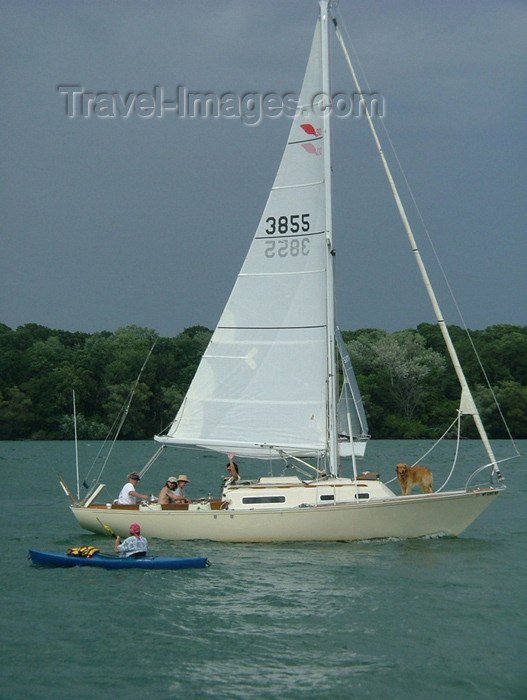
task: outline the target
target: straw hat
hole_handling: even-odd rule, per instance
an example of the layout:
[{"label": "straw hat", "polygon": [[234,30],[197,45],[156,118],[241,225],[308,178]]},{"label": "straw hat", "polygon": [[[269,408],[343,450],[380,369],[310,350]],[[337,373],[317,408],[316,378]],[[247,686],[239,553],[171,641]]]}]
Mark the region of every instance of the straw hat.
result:
[{"label": "straw hat", "polygon": [[189,483],[189,480],[187,476],[183,474],[180,474],[177,479],[178,483],[180,481],[185,481],[183,482]]}]

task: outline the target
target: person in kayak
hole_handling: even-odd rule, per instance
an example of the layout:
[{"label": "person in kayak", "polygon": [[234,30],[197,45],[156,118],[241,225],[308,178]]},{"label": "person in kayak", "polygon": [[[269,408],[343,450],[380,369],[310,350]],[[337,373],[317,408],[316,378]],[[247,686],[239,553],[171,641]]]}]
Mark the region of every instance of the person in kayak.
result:
[{"label": "person in kayak", "polygon": [[140,499],[143,500],[148,499],[148,495],[142,494],[135,490],[140,479],[138,472],[132,472],[128,475],[126,484],[122,488],[117,500],[118,504],[127,505],[132,505],[136,503],[136,499]]},{"label": "person in kayak", "polygon": [[131,535],[122,542],[120,536],[116,536],[114,551],[126,557],[139,557],[147,555],[148,546],[148,542],[140,533],[140,525],[136,523],[132,523],[129,529]]}]

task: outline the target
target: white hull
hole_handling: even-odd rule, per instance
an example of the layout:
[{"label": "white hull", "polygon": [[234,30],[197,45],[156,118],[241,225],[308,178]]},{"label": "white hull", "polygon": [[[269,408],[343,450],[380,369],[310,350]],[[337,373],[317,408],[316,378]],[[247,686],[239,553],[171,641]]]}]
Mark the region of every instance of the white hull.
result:
[{"label": "white hull", "polygon": [[206,506],[193,510],[160,510],[147,506],[128,509],[116,509],[106,505],[84,507],[71,505],[71,510],[82,528],[96,533],[105,534],[105,525],[121,536],[126,536],[131,522],[139,523],[144,536],[172,540],[208,540],[230,542],[338,541],[347,541],[382,538],[415,538],[437,535],[458,536],[493,502],[501,489],[487,488],[467,492],[463,491],[368,500],[364,502],[284,509],[275,508],[252,510],[211,510]]}]

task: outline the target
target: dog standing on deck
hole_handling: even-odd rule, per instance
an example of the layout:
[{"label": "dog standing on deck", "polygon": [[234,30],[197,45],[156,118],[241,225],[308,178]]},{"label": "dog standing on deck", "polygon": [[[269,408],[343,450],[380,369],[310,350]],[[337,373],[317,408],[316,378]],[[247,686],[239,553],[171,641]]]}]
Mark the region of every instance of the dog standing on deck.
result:
[{"label": "dog standing on deck", "polygon": [[423,466],[417,466],[411,467],[404,463],[396,464],[396,474],[402,491],[402,495],[409,495],[413,487],[419,485],[423,493],[433,493],[433,478],[431,470]]}]

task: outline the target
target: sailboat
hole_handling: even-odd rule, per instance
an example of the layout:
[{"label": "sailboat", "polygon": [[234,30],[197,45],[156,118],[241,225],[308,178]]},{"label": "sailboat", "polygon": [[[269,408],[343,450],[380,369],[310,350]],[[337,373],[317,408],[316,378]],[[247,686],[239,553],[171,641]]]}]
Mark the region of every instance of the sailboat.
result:
[{"label": "sailboat", "polygon": [[[369,436],[367,422],[350,359],[336,320],[334,290],[335,251],[332,202],[332,147],[330,103],[330,31],[335,24],[338,39],[345,48],[329,2],[322,0],[295,116],[271,192],[234,287],[181,406],[167,432],[154,438],[161,444],[157,453],[172,446],[192,446],[226,455],[274,461],[284,465],[283,473],[225,484],[221,496],[187,504],[163,505],[145,502],[130,506],[96,502],[105,484],[100,484],[85,497],[69,506],[81,527],[104,535],[104,527],[125,535],[132,518],[146,536],[177,540],[204,539],[232,542],[298,541],[346,541],[376,538],[411,538],[438,535],[459,536],[503,491],[499,467],[465,378],[372,123],[368,119],[402,219],[461,387],[458,417],[472,415],[489,460],[473,473],[464,489],[399,495],[380,479],[378,472],[358,474],[356,459],[364,455]],[[484,469],[490,473],[489,484],[471,485]],[[343,476],[343,459],[350,456],[353,475]],[[355,81],[356,75],[345,51]]]}]

